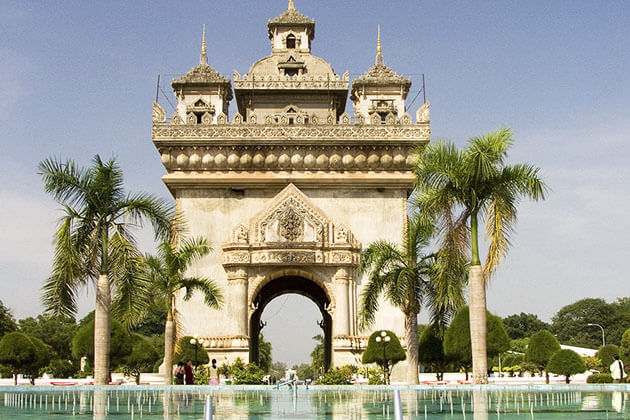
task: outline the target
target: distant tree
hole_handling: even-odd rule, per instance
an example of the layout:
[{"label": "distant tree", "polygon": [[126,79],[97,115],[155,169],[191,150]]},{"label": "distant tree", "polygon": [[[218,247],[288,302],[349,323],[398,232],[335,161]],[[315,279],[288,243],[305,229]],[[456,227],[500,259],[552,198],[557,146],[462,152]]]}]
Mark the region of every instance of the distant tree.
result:
[{"label": "distant tree", "polygon": [[284,377],[287,367],[285,363],[283,362],[277,361],[279,362],[272,362],[269,374],[273,376],[278,380],[282,379]]},{"label": "distant tree", "polygon": [[132,376],[135,380],[136,384],[140,384],[140,376],[142,372],[151,372],[155,363],[159,358],[159,354],[151,342],[141,335],[135,334],[131,335],[132,348],[131,352],[125,359],[123,372],[127,375]]},{"label": "distant tree", "polygon": [[613,308],[602,299],[597,298],[586,298],[561,308],[552,319],[551,332],[555,334],[562,343],[577,346],[592,348],[597,348],[601,345],[602,339],[601,330],[595,326],[588,326],[589,323],[594,323],[602,325],[605,330],[614,323],[615,315]]},{"label": "distant tree", "polygon": [[623,333],[621,340],[620,350],[623,356],[628,360],[630,360],[630,328]]},{"label": "distant tree", "polygon": [[510,348],[509,350],[513,352],[525,354],[528,346],[529,344],[530,338],[528,337],[529,338],[514,339],[510,341]]},{"label": "distant tree", "polygon": [[436,379],[439,381],[443,380],[443,375],[451,361],[451,359],[444,353],[443,338],[443,333],[439,327],[434,325],[425,327],[422,332],[419,339],[419,362],[424,365],[430,368],[432,372],[436,372]]},{"label": "distant tree", "polygon": [[45,369],[45,372],[54,378],[68,378],[74,376],[79,369],[79,363],[73,363],[72,361],[65,359],[52,359]]},{"label": "distant tree", "polygon": [[[444,349],[446,354],[454,360],[452,361],[464,370],[468,380],[468,373],[472,365],[472,354],[470,330],[469,311],[466,305],[456,315],[444,335]],[[487,344],[487,357],[493,357],[508,350],[510,345],[510,340],[503,326],[501,318],[487,312],[486,316]]]},{"label": "distant tree", "polygon": [[609,366],[613,363],[614,359],[614,355],[621,355],[620,347],[616,345],[612,344],[608,344],[600,347],[597,352],[596,357],[600,360],[602,365],[607,372]]},{"label": "distant tree", "polygon": [[[362,364],[376,363],[382,367],[385,372],[391,373],[391,370],[396,363],[406,359],[406,354],[400,343],[398,338],[395,333],[389,330],[378,330],[371,334],[368,341],[367,347],[362,356]],[[382,340],[383,334],[385,331],[385,336],[389,336],[391,341],[387,342]],[[386,375],[385,381],[389,384],[389,375]],[[380,342],[377,341],[377,337],[381,338]]]},{"label": "distant tree", "polygon": [[625,331],[630,325],[630,297],[623,297],[616,300],[616,301],[610,304],[614,314],[614,319],[611,325],[605,326],[606,330],[606,342],[612,344],[621,344],[622,337]]},{"label": "distant tree", "polygon": [[[112,370],[124,364],[126,357],[132,352],[132,342],[129,335],[121,323],[112,320],[110,329],[111,333],[110,342],[110,366]],[[88,360],[89,366],[94,368],[94,321],[92,320],[85,322],[83,326],[79,327],[72,341],[71,347],[74,358],[78,360],[85,356]]]},{"label": "distant tree", "polygon": [[549,374],[548,363],[551,357],[561,348],[559,343],[555,336],[545,329],[532,335],[530,338],[526,353],[526,360],[530,362],[535,363],[540,371],[545,371],[546,379],[546,383],[549,383]]},{"label": "distant tree", "polygon": [[52,353],[49,347],[36,337],[30,337],[25,334],[18,332],[12,332],[4,335],[0,342],[0,363],[11,368],[12,373],[14,376],[14,384],[17,385],[17,375],[21,373],[29,377],[32,384],[39,375],[39,370],[47,365],[50,361]]},{"label": "distant tree", "polygon": [[265,373],[269,373],[271,367],[272,359],[272,347],[271,343],[265,340],[263,334],[259,332],[259,366]]},{"label": "distant tree", "polygon": [[522,313],[511,315],[503,319],[504,326],[508,335],[511,340],[525,338],[531,336],[532,334],[541,330],[550,330],[550,325],[540,320],[537,315],[520,312]]},{"label": "distant tree", "polygon": [[325,364],[325,352],[324,337],[320,334],[319,334],[312,337],[317,343],[310,355],[311,356],[312,364],[314,370],[317,375],[324,373],[326,367]]},{"label": "distant tree", "polygon": [[30,336],[37,337],[52,348],[56,353],[60,359],[69,360],[73,358],[69,344],[77,331],[78,327],[74,318],[61,315],[57,316],[53,315],[44,314],[39,315],[35,318],[29,317],[19,321],[19,330],[24,333]]},{"label": "distant tree", "polygon": [[568,349],[560,350],[553,354],[549,361],[547,366],[549,371],[556,374],[564,375],[567,385],[570,381],[570,376],[575,374],[582,373],[586,370],[586,366],[582,358],[575,352]]},{"label": "distant tree", "polygon": [[303,363],[298,366],[294,366],[294,368],[299,379],[304,380],[309,379],[313,379],[314,377],[314,371],[311,365],[307,363]]},{"label": "distant tree", "polygon": [[5,306],[0,299],[0,338],[6,334],[6,333],[13,332],[17,330],[17,325],[13,316],[10,309]]},{"label": "distant tree", "polygon": [[[152,297],[150,305],[148,305],[148,309],[144,318],[135,326],[131,329],[134,333],[142,335],[146,337],[155,336],[163,336],[167,315],[167,309],[162,299]],[[162,350],[164,346],[163,342],[160,347]]]},{"label": "distant tree", "polygon": [[209,357],[207,352],[202,345],[197,344],[196,346],[190,343],[192,336],[184,336],[179,339],[178,343],[177,350],[173,357],[173,361],[175,364],[179,362],[183,362],[185,363],[189,360],[195,362],[195,357],[198,364],[205,364],[209,363]]}]

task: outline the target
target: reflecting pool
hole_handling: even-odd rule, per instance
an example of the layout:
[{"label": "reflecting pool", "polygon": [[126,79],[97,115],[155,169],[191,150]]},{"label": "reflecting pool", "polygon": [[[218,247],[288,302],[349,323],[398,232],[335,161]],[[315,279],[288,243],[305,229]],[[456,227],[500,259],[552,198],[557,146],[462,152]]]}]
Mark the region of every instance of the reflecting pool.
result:
[{"label": "reflecting pool", "polygon": [[531,419],[548,420],[571,419],[630,419],[630,386],[616,386],[516,387],[476,387],[470,386],[448,387],[316,387],[278,390],[267,387],[233,387],[229,388],[191,387],[107,387],[25,387],[0,389],[0,419],[22,418],[35,420],[40,419],[203,419],[206,396],[212,397],[214,419],[394,419],[393,389],[400,390],[404,419],[466,419],[477,420],[500,419]]}]

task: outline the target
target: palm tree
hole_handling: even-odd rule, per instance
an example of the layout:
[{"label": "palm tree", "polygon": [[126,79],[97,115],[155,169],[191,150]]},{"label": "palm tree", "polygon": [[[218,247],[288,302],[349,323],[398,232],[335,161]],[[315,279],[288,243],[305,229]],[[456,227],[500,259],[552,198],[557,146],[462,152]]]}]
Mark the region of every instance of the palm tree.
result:
[{"label": "palm tree", "polygon": [[[444,243],[452,249],[463,253],[470,246],[471,255],[469,273],[469,296],[471,340],[473,357],[473,382],[487,384],[486,318],[486,282],[508,250],[511,236],[517,217],[517,207],[521,197],[528,197],[534,200],[544,199],[547,188],[544,182],[539,176],[539,168],[526,164],[507,165],[507,153],[513,142],[511,129],[504,128],[480,137],[472,138],[467,146],[459,152],[453,144],[439,142],[430,144],[420,152],[415,172],[417,177],[417,203],[420,211],[435,215],[438,220]],[[483,270],[480,262],[478,238],[479,233],[478,220],[481,216],[486,218],[485,231],[490,245]]]},{"label": "palm tree", "polygon": [[324,372],[325,366],[325,352],[324,335],[319,334],[312,337],[317,343],[310,355],[312,362],[312,366],[315,373],[317,377]]},{"label": "palm tree", "polygon": [[183,300],[189,300],[192,296],[194,291],[199,291],[203,295],[206,305],[212,308],[219,308],[223,301],[223,297],[221,292],[214,282],[203,277],[185,276],[185,273],[191,264],[208,254],[211,250],[206,240],[202,238],[186,238],[181,241],[179,246],[172,245],[177,241],[171,238],[171,240],[162,242],[158,247],[158,256],[146,256],[146,262],[148,270],[148,277],[151,288],[152,298],[166,302],[167,314],[164,337],[164,364],[166,369],[165,384],[173,384],[172,374],[174,341],[176,336],[175,313],[176,315],[175,301],[177,293],[181,290],[185,290]]},{"label": "palm tree", "polygon": [[39,164],[39,170],[44,182],[45,191],[51,194],[63,207],[64,212],[54,238],[55,248],[52,273],[43,285],[43,302],[48,312],[59,315],[76,316],[78,290],[90,282],[96,282],[94,372],[96,385],[107,384],[109,376],[110,323],[113,289],[114,305],[125,324],[129,325],[143,310],[139,297],[144,291],[136,286],[139,274],[142,270],[142,260],[130,228],[141,225],[143,217],[152,223],[157,238],[166,235],[169,229],[171,207],[164,201],[146,193],[124,194],[122,171],[113,158],[104,163],[98,155],[93,158],[92,166],[86,169],[78,167],[72,160],[61,161],[46,159]]},{"label": "palm tree", "polygon": [[407,345],[407,358],[409,366],[407,373],[407,383],[418,384],[418,328],[417,317],[424,303],[428,305],[434,325],[443,325],[448,319],[464,302],[462,291],[465,277],[462,263],[442,249],[436,252],[428,252],[435,227],[432,222],[421,214],[408,220],[404,234],[402,247],[385,241],[374,242],[363,252],[359,269],[359,274],[368,273],[368,282],[362,294],[359,322],[362,330],[372,324],[379,306],[379,297],[384,294],[386,299],[401,310],[405,317],[405,334]]}]

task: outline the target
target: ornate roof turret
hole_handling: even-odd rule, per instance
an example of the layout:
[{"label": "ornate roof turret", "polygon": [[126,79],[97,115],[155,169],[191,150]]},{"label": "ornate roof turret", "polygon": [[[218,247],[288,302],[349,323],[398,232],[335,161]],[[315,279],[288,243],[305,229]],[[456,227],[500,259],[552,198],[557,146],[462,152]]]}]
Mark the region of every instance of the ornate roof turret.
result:
[{"label": "ornate roof turret", "polygon": [[399,86],[406,96],[411,86],[411,81],[395,72],[394,70],[384,64],[384,60],[382,55],[382,51],[380,35],[380,24],[378,28],[377,45],[377,53],[375,59],[375,64],[368,71],[352,82],[351,98],[354,100],[357,95],[357,91],[361,88],[369,86]]},{"label": "ornate roof turret", "polygon": [[386,124],[398,121],[406,121],[410,118],[406,113],[406,107],[405,100],[411,86],[411,81],[400,75],[384,64],[381,42],[379,24],[377,40],[377,51],[374,64],[368,71],[352,82],[351,93],[350,97],[354,105],[355,115],[364,117],[367,124]]},{"label": "ornate roof turret", "polygon": [[278,27],[305,27],[307,31],[309,39],[312,40],[315,34],[315,21],[304,15],[295,9],[294,2],[293,0],[289,0],[288,6],[287,10],[275,18],[268,20],[268,35],[271,40],[274,36],[274,29]]},{"label": "ornate roof turret", "polygon": [[206,41],[205,24],[203,27],[201,52],[199,64],[184,75],[171,80],[171,85],[174,91],[179,91],[183,89],[196,89],[214,86],[223,86],[228,92],[226,100],[232,100],[232,92],[230,80],[222,76],[210,66],[209,67],[206,46]]}]

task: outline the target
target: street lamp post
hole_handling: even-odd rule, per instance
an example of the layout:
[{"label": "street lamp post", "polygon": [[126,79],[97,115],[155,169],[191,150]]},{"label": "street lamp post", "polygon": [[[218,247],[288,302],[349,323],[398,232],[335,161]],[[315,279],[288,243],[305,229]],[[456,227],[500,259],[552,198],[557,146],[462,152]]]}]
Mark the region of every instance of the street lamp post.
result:
[{"label": "street lamp post", "polygon": [[602,333],[602,345],[604,346],[606,345],[605,340],[605,332],[603,326],[599,324],[595,323],[589,323],[586,325],[591,326],[597,326],[601,329]]},{"label": "street lamp post", "polygon": [[382,331],[379,336],[376,337],[375,340],[378,343],[382,343],[383,353],[383,367],[385,379],[385,383],[388,384],[389,382],[389,370],[388,366],[389,364],[386,358],[386,348],[387,344],[391,341],[391,336],[387,335],[386,331]]},{"label": "street lamp post", "polygon": [[197,336],[199,335],[195,334],[193,338],[190,341],[190,345],[194,345],[195,355],[195,367],[197,367],[198,363],[198,359],[197,355],[198,349],[198,345],[203,345],[204,341],[204,339]]}]

